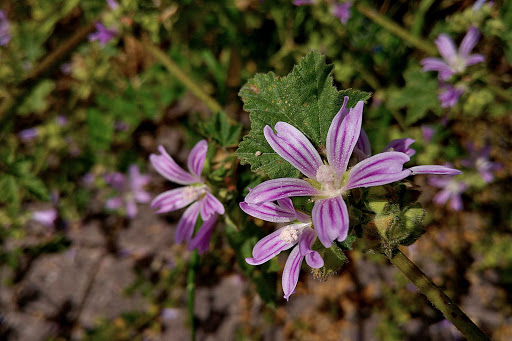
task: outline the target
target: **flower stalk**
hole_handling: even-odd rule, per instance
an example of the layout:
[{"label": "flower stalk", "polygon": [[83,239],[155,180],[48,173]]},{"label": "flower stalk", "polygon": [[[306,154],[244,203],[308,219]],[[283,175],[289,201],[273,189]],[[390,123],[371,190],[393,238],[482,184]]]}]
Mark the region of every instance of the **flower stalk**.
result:
[{"label": "flower stalk", "polygon": [[472,322],[466,314],[424,273],[408,258],[398,249],[391,255],[386,255],[392,264],[393,264],[410,280],[449,321],[470,341],[481,341],[490,340],[490,338]]}]

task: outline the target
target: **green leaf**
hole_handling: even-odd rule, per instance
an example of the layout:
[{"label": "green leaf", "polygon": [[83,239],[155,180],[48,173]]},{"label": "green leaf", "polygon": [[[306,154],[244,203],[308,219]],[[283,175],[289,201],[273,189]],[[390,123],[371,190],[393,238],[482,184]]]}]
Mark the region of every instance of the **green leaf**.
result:
[{"label": "green leaf", "polygon": [[5,175],[0,178],[0,201],[6,203],[11,204],[17,207],[19,205],[20,201],[19,187],[14,177],[10,175]]},{"label": "green leaf", "polygon": [[112,140],[113,128],[113,123],[110,117],[107,116],[97,109],[93,108],[90,108],[87,113],[87,119],[89,134],[89,143],[92,148],[97,149],[108,149],[110,145]]},{"label": "green leaf", "polygon": [[200,123],[199,127],[203,135],[210,137],[216,141],[220,146],[225,147],[232,147],[237,145],[239,141],[239,137],[242,129],[242,126],[238,124],[229,122],[229,117],[223,112],[219,112],[214,115],[208,121]]},{"label": "green leaf", "polygon": [[404,77],[407,85],[401,89],[389,90],[389,101],[388,105],[390,109],[397,110],[405,108],[408,110],[405,118],[405,124],[410,125],[425,117],[431,111],[435,113],[439,116],[441,115],[441,108],[437,96],[437,89],[438,87],[437,80],[427,73],[410,69],[405,72]]},{"label": "green leaf", "polygon": [[37,113],[44,112],[48,107],[47,96],[53,91],[55,87],[55,83],[50,80],[42,80],[32,91],[23,102],[18,109],[18,113],[22,115],[33,113]]},{"label": "green leaf", "polygon": [[287,177],[297,177],[300,173],[293,166],[276,154],[267,142],[263,134],[263,128],[267,125],[274,127],[277,122],[282,121],[293,125],[306,135],[317,149],[322,150],[325,144],[327,134],[331,121],[341,107],[344,96],[350,96],[348,106],[352,107],[360,100],[366,100],[370,97],[370,93],[353,90],[338,91],[333,84],[332,71],[334,66],[325,64],[325,58],[318,51],[313,51],[304,57],[288,76],[280,77],[271,72],[266,74],[258,74],[242,87],[239,94],[244,103],[244,109],[250,113],[251,125],[251,130],[240,144],[236,153],[242,164],[251,164],[252,171],[261,171],[267,174],[270,178]]},{"label": "green leaf", "polygon": [[25,188],[32,194],[38,198],[38,199],[46,201],[49,197],[49,193],[48,190],[42,180],[38,178],[35,176],[27,174],[25,177],[20,179],[20,181],[21,185]]}]

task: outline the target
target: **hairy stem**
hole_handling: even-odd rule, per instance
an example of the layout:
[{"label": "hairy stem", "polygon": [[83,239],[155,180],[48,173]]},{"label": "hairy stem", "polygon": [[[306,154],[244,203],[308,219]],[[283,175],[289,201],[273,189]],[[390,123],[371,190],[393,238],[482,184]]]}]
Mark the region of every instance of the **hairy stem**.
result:
[{"label": "hairy stem", "polygon": [[196,336],[194,311],[195,293],[195,277],[197,270],[199,262],[199,255],[197,250],[194,250],[191,255],[191,258],[189,264],[189,268],[188,272],[186,289],[187,295],[187,305],[190,323],[191,335],[191,340],[195,341]]},{"label": "hairy stem", "polygon": [[409,259],[399,250],[397,249],[393,256],[388,255],[389,260],[401,271],[405,274],[408,278],[429,300],[469,341],[479,341],[490,340],[488,336],[479,329],[467,316],[439,287],[435,285],[429,277],[425,274]]},{"label": "hairy stem", "polygon": [[420,38],[412,34],[407,30],[396,23],[392,20],[381,14],[375,10],[364,5],[360,3],[354,5],[358,11],[385,29],[391,32],[402,39],[407,43],[429,54],[429,55],[433,55],[437,53],[436,47],[432,44],[423,40]]},{"label": "hairy stem", "polygon": [[170,73],[174,76],[190,91],[201,101],[214,113],[222,111],[222,108],[218,102],[207,94],[197,83],[193,80],[170,58],[159,48],[148,41],[142,41],[143,46],[147,49],[152,56],[165,66]]}]

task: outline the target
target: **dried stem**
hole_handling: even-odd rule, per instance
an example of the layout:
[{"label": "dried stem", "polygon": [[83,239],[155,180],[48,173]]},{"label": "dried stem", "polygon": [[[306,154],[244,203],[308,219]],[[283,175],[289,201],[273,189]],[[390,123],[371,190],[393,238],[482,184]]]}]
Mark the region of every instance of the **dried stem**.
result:
[{"label": "dried stem", "polygon": [[388,256],[389,260],[401,271],[405,274],[408,278],[429,300],[469,341],[487,341],[491,339],[477,327],[468,317],[439,287],[435,285],[429,277],[425,274],[409,259],[399,250],[397,249],[393,256]]}]

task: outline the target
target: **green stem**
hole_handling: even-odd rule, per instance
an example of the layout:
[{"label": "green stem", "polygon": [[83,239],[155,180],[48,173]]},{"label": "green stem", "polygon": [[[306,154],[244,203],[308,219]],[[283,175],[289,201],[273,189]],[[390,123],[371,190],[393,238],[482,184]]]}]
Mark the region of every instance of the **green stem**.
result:
[{"label": "green stem", "polygon": [[425,274],[410,260],[403,254],[400,250],[396,249],[396,253],[392,256],[388,256],[389,260],[401,271],[405,274],[412,283],[417,286],[419,290],[423,293],[436,308],[441,311],[446,318],[470,341],[480,341],[490,340],[488,336],[482,332],[452,300],[437,286],[433,283],[431,279]]},{"label": "green stem", "polygon": [[199,263],[199,255],[196,249],[191,253],[191,258],[189,264],[189,268],[187,278],[186,292],[187,294],[187,306],[189,315],[191,332],[191,341],[195,341],[196,333],[194,313],[195,291],[195,277]]},{"label": "green stem", "polygon": [[410,33],[410,32],[394,22],[394,21],[382,15],[375,10],[364,5],[359,3],[355,5],[356,9],[361,13],[373,21],[402,39],[407,43],[431,55],[435,55],[437,53],[437,49],[434,45],[419,38]]},{"label": "green stem", "polygon": [[143,45],[150,54],[167,68],[168,71],[175,77],[190,91],[201,101],[214,113],[222,111],[222,108],[218,102],[207,94],[202,88],[198,85],[171,59],[159,48],[148,41],[142,41]]}]

